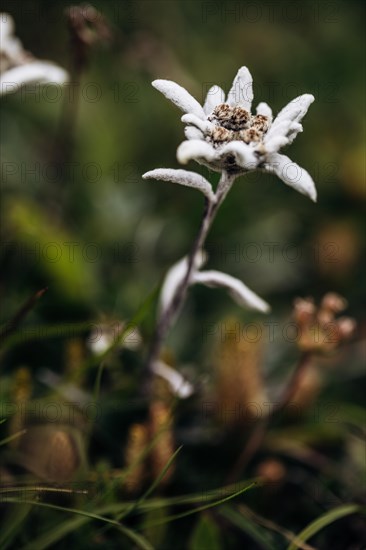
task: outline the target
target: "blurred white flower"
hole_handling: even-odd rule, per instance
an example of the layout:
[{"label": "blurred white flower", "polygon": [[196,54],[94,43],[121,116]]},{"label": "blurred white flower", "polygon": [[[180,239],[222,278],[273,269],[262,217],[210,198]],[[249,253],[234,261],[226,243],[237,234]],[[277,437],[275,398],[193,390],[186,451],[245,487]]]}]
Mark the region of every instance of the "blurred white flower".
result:
[{"label": "blurred white flower", "polygon": [[186,113],[181,120],[187,125],[185,129],[186,140],[178,147],[177,156],[180,163],[185,164],[192,159],[216,171],[224,171],[237,175],[254,170],[259,169],[276,174],[286,184],[315,201],[316,197],[315,185],[310,175],[286,156],[278,153],[279,149],[291,143],[303,128],[300,122],[315,98],[310,94],[305,94],[296,98],[280,111],[276,118],[272,121],[272,109],[265,103],[261,103],[257,106],[255,115],[251,113],[253,94],[252,77],[247,67],[241,67],[238,72],[226,100],[223,90],[218,86],[214,86],[209,90],[203,107],[182,87],[170,80],[156,80],[151,84],[182,110]]},{"label": "blurred white flower", "polygon": [[142,340],[141,335],[136,327],[127,328],[124,322],[116,321],[115,322],[105,323],[95,326],[88,338],[87,345],[92,352],[97,355],[102,354],[114,346],[131,350],[135,350],[139,348]]},{"label": "blurred white flower", "polygon": [[51,62],[39,60],[35,58],[28,52],[24,50],[21,41],[14,34],[14,22],[12,17],[6,13],[0,13],[0,95],[16,92],[19,88],[28,84],[46,84],[63,85],[68,79],[68,73],[62,68]]}]

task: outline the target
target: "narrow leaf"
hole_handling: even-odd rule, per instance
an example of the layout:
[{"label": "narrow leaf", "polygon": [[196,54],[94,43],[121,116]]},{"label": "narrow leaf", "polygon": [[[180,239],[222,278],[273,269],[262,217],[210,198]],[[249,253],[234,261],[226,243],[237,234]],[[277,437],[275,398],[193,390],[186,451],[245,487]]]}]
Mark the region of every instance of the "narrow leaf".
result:
[{"label": "narrow leaf", "polygon": [[165,169],[161,168],[146,172],[143,176],[144,179],[153,179],[175,183],[196,189],[202,192],[211,203],[216,201],[215,195],[213,192],[211,184],[202,176],[196,173],[181,169]]},{"label": "narrow leaf", "polygon": [[[296,536],[300,541],[304,542],[313,536],[321,530],[332,523],[342,518],[352,514],[359,513],[366,515],[366,507],[361,506],[356,504],[348,504],[333,509],[327,512],[315,520],[311,523],[302,531]],[[295,550],[299,548],[298,544],[295,543],[297,542],[293,542],[289,545],[287,550]]]},{"label": "narrow leaf", "polygon": [[222,287],[226,289],[234,300],[241,306],[247,307],[253,309],[258,310],[265,313],[269,311],[270,306],[252,291],[240,280],[227,274],[213,270],[208,271],[198,272],[194,274],[193,283],[199,283],[209,287]]}]

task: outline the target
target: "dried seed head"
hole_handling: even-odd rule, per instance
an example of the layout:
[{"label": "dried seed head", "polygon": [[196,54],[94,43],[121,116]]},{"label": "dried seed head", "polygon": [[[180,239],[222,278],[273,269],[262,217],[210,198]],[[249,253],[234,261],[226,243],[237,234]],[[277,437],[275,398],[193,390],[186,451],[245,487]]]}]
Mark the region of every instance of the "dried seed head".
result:
[{"label": "dried seed head", "polygon": [[224,121],[230,120],[232,111],[231,107],[227,104],[221,104],[217,106],[216,106],[212,114],[209,118],[209,120],[213,120]]},{"label": "dried seed head", "polygon": [[250,121],[250,113],[244,109],[240,107],[234,107],[232,111],[231,123],[233,127],[232,129],[236,130],[240,130],[246,127],[248,122]]},{"label": "dried seed head", "polygon": [[261,132],[260,132],[254,128],[252,128],[245,130],[241,130],[239,133],[240,139],[244,141],[245,143],[258,142],[261,140],[262,136]]},{"label": "dried seed head", "polygon": [[263,115],[257,115],[253,116],[246,110],[238,106],[232,107],[227,104],[220,104],[215,108],[213,112],[207,119],[215,123],[215,127],[210,131],[206,137],[207,141],[212,143],[216,147],[231,141],[243,141],[248,144],[251,143],[259,143],[262,139],[269,126],[267,117]]},{"label": "dried seed head", "polygon": [[225,143],[234,139],[235,139],[235,135],[232,131],[220,126],[214,128],[210,137],[213,142],[218,145],[219,144]]},{"label": "dried seed head", "polygon": [[267,117],[263,115],[256,115],[252,117],[251,123],[251,127],[263,133],[267,131],[269,126],[268,121],[268,117]]},{"label": "dried seed head", "polygon": [[217,122],[218,125],[230,130],[238,131],[247,127],[248,123],[250,120],[250,113],[244,109],[240,107],[231,107],[227,104],[219,104],[214,110],[212,114],[209,118],[210,122],[211,121]]}]

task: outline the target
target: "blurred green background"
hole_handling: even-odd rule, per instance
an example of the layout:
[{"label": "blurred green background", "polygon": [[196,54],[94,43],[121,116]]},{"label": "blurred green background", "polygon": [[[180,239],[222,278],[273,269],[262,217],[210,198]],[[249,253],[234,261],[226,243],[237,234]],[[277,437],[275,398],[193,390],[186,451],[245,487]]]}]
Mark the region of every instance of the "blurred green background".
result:
[{"label": "blurred green background", "polygon": [[[364,216],[365,183],[364,104],[364,60],[361,45],[365,9],[363,1],[265,1],[261,2],[157,1],[93,2],[111,24],[112,40],[92,48],[79,84],[74,81],[79,101],[66,97],[66,90],[20,91],[1,100],[2,189],[1,322],[9,321],[28,298],[43,287],[49,288],[21,326],[26,342],[16,342],[1,356],[5,396],[12,386],[14,372],[25,366],[32,372],[35,397],[47,394],[36,374],[43,368],[71,377],[67,365],[69,337],[75,338],[71,324],[131,319],[154,289],[158,288],[166,269],[187,253],[197,232],[203,207],[202,197],[194,191],[167,183],[141,180],[143,172],[158,167],[178,168],[175,150],[184,137],[181,113],[150,85],[156,77],[177,81],[202,102],[210,85],[219,84],[227,92],[239,67],[247,64],[254,78],[255,106],[261,101],[269,102],[275,115],[288,101],[303,93],[312,93],[316,98],[303,122],[304,131],[285,153],[313,176],[319,194],[316,205],[272,176],[258,173],[239,178],[219,213],[208,242],[209,266],[238,277],[273,306],[269,322],[279,323],[275,342],[266,341],[267,359],[264,370],[269,376],[286,370],[281,362],[289,346],[280,329],[289,319],[294,297],[311,295],[318,299],[329,290],[341,293],[350,303],[346,314],[358,319],[357,336],[333,369],[323,401],[363,403],[362,345],[365,335],[363,262],[365,247]],[[213,340],[202,337],[209,323],[218,324],[231,314],[242,322],[267,320],[240,310],[223,291],[193,288],[187,305],[167,344],[176,364],[191,364],[187,371],[195,383],[210,385]],[[69,1],[4,1],[1,9],[14,17],[17,33],[25,48],[41,59],[49,59],[70,70],[74,59],[64,13]],[[151,303],[140,326],[144,343],[138,357],[117,358],[107,381],[104,398],[113,402],[136,397],[140,383],[139,372],[154,325],[154,308]],[[117,468],[121,463],[120,449],[111,439],[129,424],[127,413],[105,416],[103,443],[88,457],[95,464],[105,444],[104,458]],[[182,464],[185,479],[177,484],[182,491],[193,490],[210,450],[211,442],[192,459],[194,465]],[[215,183],[218,176],[193,163],[187,169],[197,170]],[[289,527],[301,527],[313,515],[305,513]],[[220,484],[226,476],[219,467],[209,474]],[[87,389],[96,376],[94,366],[82,382]],[[65,339],[57,328],[60,323],[71,330]],[[27,338],[27,331],[39,328],[40,338]],[[46,328],[57,325],[50,337]],[[68,126],[62,123],[68,109]]]},{"label": "blurred green background", "polygon": [[[3,216],[3,241],[20,244],[7,258],[3,284],[3,318],[8,318],[22,299],[43,284],[51,289],[36,312],[44,318],[58,319],[97,311],[114,312],[117,316],[129,317],[149,290],[158,283],[166,268],[186,253],[197,230],[202,210],[202,200],[195,192],[159,182],[142,182],[141,174],[156,167],[179,167],[174,153],[184,134],[179,111],[149,85],[154,78],[173,79],[185,87],[201,102],[210,84],[219,83],[227,92],[239,67],[245,63],[253,73],[256,103],[267,100],[276,114],[290,99],[304,92],[313,93],[316,99],[304,120],[304,131],[289,149],[289,157],[309,171],[317,184],[319,199],[316,206],[269,175],[256,174],[239,180],[222,209],[210,237],[212,266],[238,276],[275,305],[287,308],[293,295],[337,290],[346,296],[358,312],[362,288],[360,269],[363,241],[361,208],[364,196],[364,147],[361,117],[364,94],[361,47],[353,37],[362,30],[363,3],[275,2],[146,2],[95,2],[113,26],[113,43],[94,52],[80,84],[82,92],[75,127],[75,142],[61,167],[55,153],[65,91],[21,92],[2,99]],[[42,59],[54,60],[64,67],[70,66],[70,49],[64,14],[68,2],[26,2],[4,2],[3,12],[7,10],[15,17],[17,34],[29,50]],[[202,290],[202,314],[215,316],[231,307],[227,300],[213,301],[211,292]],[[51,243],[76,242],[74,263],[71,245],[52,248]],[[268,242],[277,244],[275,261],[271,265]],[[253,250],[247,244],[255,241],[261,248]],[[284,249],[290,243],[299,248],[294,251]],[[225,252],[235,249],[239,257]]]}]

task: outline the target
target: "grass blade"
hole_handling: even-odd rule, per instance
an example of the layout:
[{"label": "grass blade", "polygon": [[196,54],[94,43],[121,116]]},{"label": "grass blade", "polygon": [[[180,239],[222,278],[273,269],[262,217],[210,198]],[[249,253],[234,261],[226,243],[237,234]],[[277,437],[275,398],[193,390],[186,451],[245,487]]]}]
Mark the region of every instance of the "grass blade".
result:
[{"label": "grass blade", "polygon": [[240,529],[248,535],[264,550],[273,550],[273,539],[269,536],[268,532],[266,532],[236,510],[225,505],[218,513],[227,519],[234,525]]},{"label": "grass blade", "polygon": [[26,518],[31,509],[31,506],[24,504],[19,504],[19,505],[9,510],[9,513],[5,516],[0,536],[0,549],[5,550],[16,535],[22,523]]},{"label": "grass blade", "polygon": [[161,521],[161,520],[147,524],[146,527],[162,524],[160,523],[166,523],[192,515],[206,510],[212,508],[217,507],[233,499],[258,485],[255,481],[249,485],[243,488],[224,498],[215,501],[208,504],[203,505],[191,510],[178,514],[168,516]]},{"label": "grass blade", "polygon": [[[312,522],[302,531],[296,536],[300,541],[304,542],[313,536],[321,530],[332,523],[342,518],[352,514],[359,513],[366,514],[366,507],[361,506],[356,504],[347,504],[333,509],[327,512]],[[289,545],[287,550],[296,550],[300,547],[295,543],[297,542],[293,542]]]},{"label": "grass blade", "polygon": [[[106,517],[99,514],[78,509],[64,507],[56,505],[34,501],[29,501],[21,500],[23,504],[33,505],[74,514],[82,516],[69,521],[65,522],[57,527],[39,537],[25,546],[22,550],[43,550],[62,538],[72,531],[78,528],[89,520],[98,520],[116,527],[119,531],[132,540],[137,546],[143,550],[153,550],[153,548],[147,540],[139,534],[128,528],[122,525],[117,521]],[[20,502],[10,498],[6,501],[11,503]]]},{"label": "grass blade", "polygon": [[21,436],[26,433],[27,429],[23,429],[7,437],[0,441],[0,446],[6,445],[6,444],[15,439]]},{"label": "grass blade", "polygon": [[132,504],[131,508],[117,517],[117,520],[121,520],[124,517],[129,514],[135,509],[139,507],[148,497],[154,491],[169,469],[171,465],[183,447],[181,445],[173,454],[169,459],[158,476],[157,477],[152,484],[143,495]]}]

